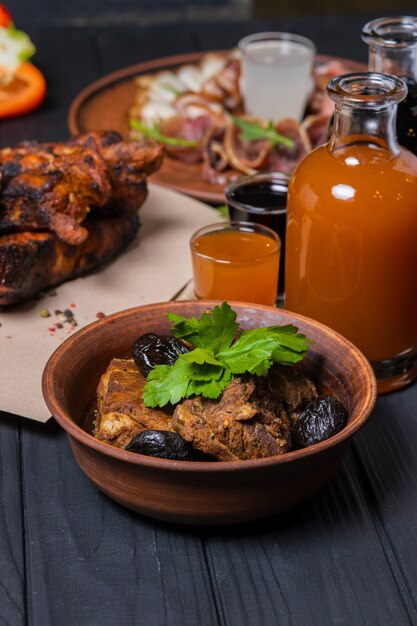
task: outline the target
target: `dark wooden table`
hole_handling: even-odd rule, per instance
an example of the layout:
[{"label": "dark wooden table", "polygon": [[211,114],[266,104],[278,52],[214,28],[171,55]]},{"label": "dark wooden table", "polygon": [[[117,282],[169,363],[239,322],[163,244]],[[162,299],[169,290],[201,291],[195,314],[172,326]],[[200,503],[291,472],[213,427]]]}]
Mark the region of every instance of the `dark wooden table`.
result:
[{"label": "dark wooden table", "polygon": [[[342,471],[315,497],[283,516],[244,526],[214,529],[181,527],[153,521],[127,511],[98,492],[80,471],[72,455],[66,436],[52,420],[44,426],[3,413],[0,418],[0,624],[45,626],[142,625],[208,626],[217,625],[390,625],[417,624],[417,385],[378,399],[373,416],[354,441]],[[189,25],[142,29],[35,28],[30,32],[38,48],[36,61],[47,77],[49,93],[45,106],[30,116],[0,123],[0,145],[12,145],[22,139],[60,140],[67,136],[66,117],[69,104],[80,89],[98,77],[126,65],[181,52],[232,47],[243,34],[266,29],[294,31],[314,39],[320,53],[349,57],[366,62],[366,47],[360,40],[360,29],[368,16],[287,20],[277,22]],[[20,391],[26,392],[23,377]]]}]

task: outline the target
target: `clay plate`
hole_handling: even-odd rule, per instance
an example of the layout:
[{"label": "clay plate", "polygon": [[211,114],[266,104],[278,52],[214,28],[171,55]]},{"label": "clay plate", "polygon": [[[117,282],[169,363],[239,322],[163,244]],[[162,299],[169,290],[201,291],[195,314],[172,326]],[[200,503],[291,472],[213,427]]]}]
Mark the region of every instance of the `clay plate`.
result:
[{"label": "clay plate", "polygon": [[371,367],[360,351],[340,335],[319,323],[286,311],[267,306],[231,303],[238,314],[238,321],[244,328],[294,323],[315,342],[305,360],[305,368],[323,392],[330,390],[346,405],[350,415],[347,426],[333,438],[305,449],[278,456],[250,461],[224,462],[187,462],[153,458],[119,449],[93,438],[82,427],[101,375],[112,358],[126,356],[135,338],[145,332],[169,332],[170,324],[166,317],[168,312],[197,317],[217,303],[209,301],[187,301],[148,305],[120,312],[93,323],[74,334],[55,351],[45,367],[42,384],[45,401],[53,416],[67,432],[75,457],[81,468],[97,487],[110,497],[128,508],[158,519],[190,524],[227,524],[259,519],[290,508],[320,489],[341,465],[351,438],[366,422],[375,403],[376,385]]},{"label": "clay plate", "polygon": [[[184,64],[199,62],[206,52],[199,52],[161,58],[122,69],[103,77],[81,91],[71,104],[68,116],[68,123],[69,129],[72,134],[94,130],[118,130],[125,138],[129,135],[128,112],[133,103],[135,94],[135,85],[134,78],[141,74],[150,73],[168,69],[174,69]],[[161,169],[149,178],[152,182],[160,184],[204,201],[216,204],[224,203],[223,187],[203,180],[201,176],[201,164],[186,164],[171,158],[166,158]],[[355,61],[322,55],[317,55],[316,63],[337,60],[346,65],[348,71],[366,71],[366,65]],[[224,54],[228,51],[218,51]]]}]

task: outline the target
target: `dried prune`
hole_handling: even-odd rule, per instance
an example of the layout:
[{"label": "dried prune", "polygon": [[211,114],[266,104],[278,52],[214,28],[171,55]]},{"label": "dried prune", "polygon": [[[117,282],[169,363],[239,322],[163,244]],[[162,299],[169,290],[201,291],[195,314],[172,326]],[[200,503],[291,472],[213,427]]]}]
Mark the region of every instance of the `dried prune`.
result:
[{"label": "dried prune", "polygon": [[146,377],[155,366],[163,364],[172,365],[177,359],[179,355],[190,351],[185,344],[174,337],[169,335],[160,335],[153,333],[147,333],[137,338],[133,344],[132,349],[132,355],[136,365],[141,373]]},{"label": "dried prune", "polygon": [[347,412],[344,406],[337,399],[332,396],[320,395],[309,403],[299,417],[292,429],[292,437],[294,446],[298,448],[303,448],[322,441],[331,437],[341,430],[346,425],[347,419]]},{"label": "dried prune", "polygon": [[135,436],[124,449],[149,456],[168,459],[187,461],[191,461],[196,460],[193,447],[178,434],[169,431],[157,430],[143,430],[140,434]]}]

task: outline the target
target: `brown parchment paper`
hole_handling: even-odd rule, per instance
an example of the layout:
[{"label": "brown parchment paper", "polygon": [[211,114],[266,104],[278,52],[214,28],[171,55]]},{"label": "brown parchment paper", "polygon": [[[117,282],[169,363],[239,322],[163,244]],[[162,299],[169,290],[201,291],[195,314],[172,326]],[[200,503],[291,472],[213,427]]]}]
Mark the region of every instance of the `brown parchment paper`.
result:
[{"label": "brown parchment paper", "polygon": [[[107,315],[129,307],[173,299],[191,279],[191,261],[189,249],[189,238],[196,229],[221,219],[219,212],[202,203],[162,187],[150,185],[148,198],[140,210],[141,226],[137,240],[119,257],[104,267],[87,276],[62,284],[41,298],[13,307],[3,307],[0,314],[0,410],[44,422],[50,418],[50,414],[43,400],[41,389],[42,372],[48,358],[61,342],[78,329],[95,320],[103,313]],[[55,310],[71,310],[78,325],[75,329],[68,323],[62,323],[63,328],[55,328],[58,321]],[[52,313],[50,317],[41,317],[40,312],[46,308]]]}]

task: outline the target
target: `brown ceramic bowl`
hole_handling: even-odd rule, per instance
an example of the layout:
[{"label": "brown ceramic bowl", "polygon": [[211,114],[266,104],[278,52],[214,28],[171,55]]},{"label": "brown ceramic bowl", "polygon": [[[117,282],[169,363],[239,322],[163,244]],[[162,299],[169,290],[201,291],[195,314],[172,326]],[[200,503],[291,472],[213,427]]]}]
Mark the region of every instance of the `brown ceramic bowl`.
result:
[{"label": "brown ceramic bowl", "polygon": [[238,314],[238,320],[244,328],[293,323],[314,342],[305,360],[305,368],[323,392],[331,392],[343,402],[349,411],[349,420],[345,428],[332,438],[308,448],[269,458],[232,462],[187,462],[154,458],[125,451],[95,439],[82,428],[86,413],[94,397],[99,379],[112,357],[126,357],[135,338],[146,332],[169,332],[170,324],[166,317],[168,312],[197,317],[217,303],[208,301],[190,301],[153,304],[122,311],[98,321],[80,330],[63,343],[49,359],[43,374],[43,392],[46,403],[53,416],[67,432],[75,456],[81,468],[94,484],[111,498],[129,508],[154,518],[188,524],[225,524],[259,519],[290,508],[320,489],[341,465],[351,438],[366,422],[375,403],[376,385],[371,367],[360,351],[340,335],[317,322],[289,312],[267,306],[231,303]]}]

